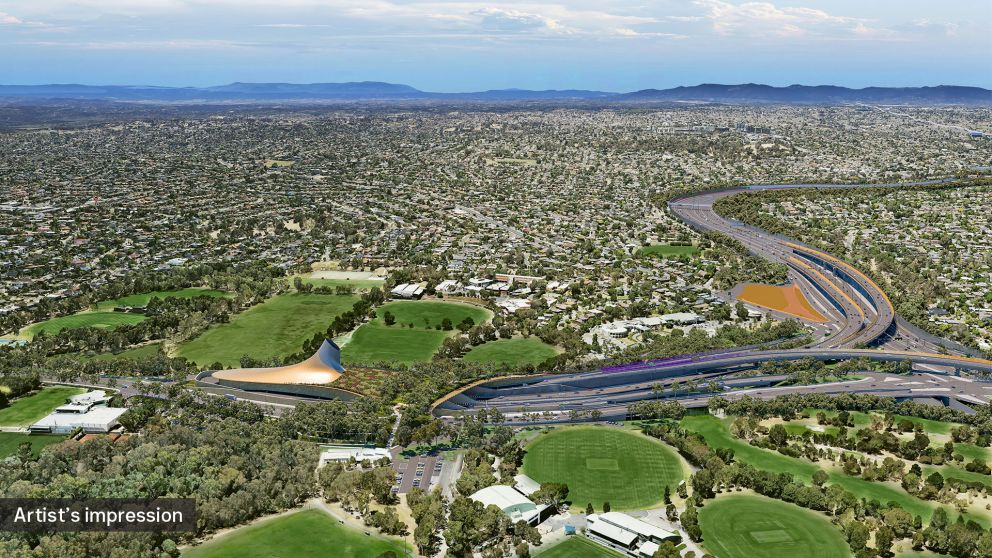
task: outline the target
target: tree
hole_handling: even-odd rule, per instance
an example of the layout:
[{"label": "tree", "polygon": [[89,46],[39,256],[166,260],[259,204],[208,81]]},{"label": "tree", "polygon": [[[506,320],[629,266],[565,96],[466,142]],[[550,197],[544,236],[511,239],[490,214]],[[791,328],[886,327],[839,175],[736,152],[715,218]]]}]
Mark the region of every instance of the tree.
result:
[{"label": "tree", "polygon": [[978,539],[975,546],[974,557],[977,558],[992,558],[992,532],[984,532]]},{"label": "tree", "polygon": [[883,513],[883,520],[885,524],[890,527],[897,538],[903,538],[911,536],[914,530],[913,519],[912,515],[900,508],[892,508]]},{"label": "tree", "polygon": [[653,558],[682,558],[679,549],[670,541],[666,540],[661,543],[657,551],[653,554]]},{"label": "tree", "polygon": [[748,311],[742,302],[738,301],[735,306],[736,316],[741,320],[748,319]]},{"label": "tree", "polygon": [[388,310],[384,312],[383,319],[384,325],[390,326],[394,325],[396,322],[395,316]]},{"label": "tree", "polygon": [[875,548],[881,556],[888,556],[890,553],[894,538],[894,533],[892,529],[884,525],[875,533]]},{"label": "tree", "polygon": [[868,528],[864,523],[857,521],[850,521],[845,528],[847,540],[851,549],[856,553],[866,548],[870,536],[870,532]]},{"label": "tree", "polygon": [[475,326],[474,320],[470,316],[466,316],[458,325],[458,329],[463,333],[466,333]]},{"label": "tree", "polygon": [[539,490],[531,495],[533,501],[537,503],[546,504],[552,508],[557,513],[561,506],[566,501],[569,491],[568,486],[563,483],[542,483]]},{"label": "tree", "polygon": [[594,509],[591,503],[587,503],[586,510],[585,510],[587,515],[595,514],[594,513]]},{"label": "tree", "polygon": [[829,479],[829,475],[821,469],[817,469],[814,473],[812,479],[814,485],[820,487]]},{"label": "tree", "polygon": [[774,424],[769,432],[769,439],[776,447],[782,447],[786,445],[788,441],[788,434],[783,425],[781,424]]},{"label": "tree", "polygon": [[714,495],[713,489],[714,481],[713,473],[708,469],[704,468],[696,472],[691,478],[693,493],[701,498],[706,499],[712,498]]},{"label": "tree", "polygon": [[605,513],[610,511],[611,509],[610,504],[608,501],[603,503],[603,512]]},{"label": "tree", "polygon": [[697,542],[702,541],[702,531],[698,524],[698,517],[696,507],[690,504],[682,514],[679,519],[682,526],[692,541]]}]

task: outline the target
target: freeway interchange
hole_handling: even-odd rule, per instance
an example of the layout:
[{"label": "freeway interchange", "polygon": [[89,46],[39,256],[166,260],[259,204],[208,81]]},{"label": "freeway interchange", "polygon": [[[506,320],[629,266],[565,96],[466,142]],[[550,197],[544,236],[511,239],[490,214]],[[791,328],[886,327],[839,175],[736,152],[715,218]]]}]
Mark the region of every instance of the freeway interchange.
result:
[{"label": "freeway interchange", "polygon": [[[669,201],[669,210],[698,232],[714,231],[735,239],[757,256],[788,267],[790,279],[829,322],[814,325],[814,341],[801,348],[786,350],[746,348],[670,358],[589,372],[495,379],[479,382],[452,392],[434,404],[435,416],[452,417],[487,409],[498,408],[511,423],[526,421],[525,414],[542,413],[546,422],[575,420],[577,411],[598,411],[602,418],[624,419],[627,406],[637,401],[660,398],[669,385],[690,380],[717,386],[709,393],[664,393],[687,407],[704,407],[715,392],[726,398],[745,396],[769,398],[788,393],[811,392],[834,394],[865,393],[939,403],[967,411],[992,400],[992,385],[959,376],[963,370],[992,376],[992,361],[972,357],[967,349],[924,332],[898,316],[887,294],[870,278],[850,264],[814,248],[719,215],[712,206],[721,198],[764,189],[803,188],[853,188],[859,186],[811,185],[761,185],[691,194]],[[817,360],[832,362],[859,358],[890,362],[910,361],[916,371],[908,375],[867,373],[862,380],[803,386],[773,387],[784,379],[781,375],[726,379],[728,375],[771,361]]]}]

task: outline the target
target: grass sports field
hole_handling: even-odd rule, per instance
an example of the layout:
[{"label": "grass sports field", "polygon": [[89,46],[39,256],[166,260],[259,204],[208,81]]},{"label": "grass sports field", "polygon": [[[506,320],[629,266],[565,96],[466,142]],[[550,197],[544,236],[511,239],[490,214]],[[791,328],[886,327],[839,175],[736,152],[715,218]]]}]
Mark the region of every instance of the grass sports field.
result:
[{"label": "grass sports field", "polygon": [[686,246],[663,244],[656,244],[640,248],[637,253],[640,256],[647,256],[665,258],[685,255],[692,256],[699,252],[698,248],[692,245]]},{"label": "grass sports field", "polygon": [[21,443],[26,442],[31,443],[33,455],[38,455],[42,448],[64,441],[68,437],[60,435],[31,435],[19,433],[0,432],[0,459],[11,456],[16,454]]},{"label": "grass sports field", "polygon": [[86,389],[64,386],[46,387],[33,394],[21,397],[11,402],[10,406],[0,410],[0,426],[7,426],[24,427],[29,426],[49,414],[57,407],[65,403],[66,398],[86,392]]},{"label": "grass sports field", "polygon": [[20,335],[29,339],[41,332],[49,334],[55,334],[64,329],[74,329],[88,327],[94,327],[104,329],[113,329],[119,326],[138,323],[146,318],[140,314],[97,311],[95,312],[83,312],[72,315],[53,318],[45,321],[30,325],[21,330]]},{"label": "grass sports field", "polygon": [[[708,415],[685,416],[681,424],[688,430],[700,433],[712,448],[731,448],[735,450],[735,458],[760,469],[776,473],[785,472],[791,473],[799,480],[809,483],[818,466],[808,461],[789,457],[776,452],[755,447],[743,441],[733,438],[729,431],[730,418],[724,420]],[[904,491],[898,484],[867,481],[858,477],[847,476],[840,472],[828,470],[829,483],[839,485],[857,496],[882,502],[895,502],[913,515],[919,515],[927,521],[935,508],[934,503],[916,498]],[[971,514],[967,517],[985,525],[990,521],[984,516]],[[947,507],[948,516],[956,518],[956,512]]]},{"label": "grass sports field", "polygon": [[360,531],[341,525],[333,518],[321,511],[307,510],[239,529],[181,553],[184,558],[251,558],[340,556],[352,558],[376,558],[385,552],[392,551],[399,557],[412,556],[404,543],[377,537],[367,536]]},{"label": "grass sports field", "polygon": [[798,557],[821,558],[845,558],[850,556],[849,548],[842,534],[826,517],[795,505],[756,495],[733,494],[719,497],[707,503],[699,512],[699,521],[703,534],[703,545],[718,558],[789,558]]},{"label": "grass sports field", "polygon": [[[433,329],[446,318],[455,326],[467,317],[471,317],[477,325],[488,321],[492,316],[488,310],[467,304],[427,301],[394,301],[386,304],[376,310],[377,318],[359,327],[342,349],[342,360],[346,363],[363,363],[368,364],[380,362],[412,363],[429,361],[445,339],[454,332]],[[384,316],[387,311],[395,316],[395,322],[391,327],[384,324]]]},{"label": "grass sports field", "polygon": [[528,364],[537,365],[557,355],[558,351],[538,338],[533,336],[528,338],[501,339],[485,343],[473,348],[464,356],[464,360],[469,362],[520,365]]},{"label": "grass sports field", "polygon": [[208,296],[215,297],[228,296],[224,291],[195,288],[188,288],[170,291],[155,291],[126,296],[116,299],[99,302],[95,311],[86,311],[71,315],[54,318],[27,326],[20,331],[20,337],[27,339],[31,339],[38,333],[43,331],[49,334],[54,334],[63,329],[74,329],[86,327],[94,327],[106,329],[112,329],[122,325],[126,325],[138,323],[145,319],[142,314],[121,313],[113,312],[113,308],[120,306],[145,306],[151,298],[163,298],[174,297],[191,298],[199,296]]},{"label": "grass sports field", "polygon": [[674,492],[684,473],[682,462],[673,449],[644,435],[609,427],[572,427],[554,430],[537,438],[528,445],[522,472],[539,482],[564,482],[570,489],[568,499],[578,508],[584,509],[589,502],[598,511],[609,501],[613,510],[641,509],[653,506],[662,501],[666,484]]},{"label": "grass sports field", "polygon": [[305,340],[317,333],[323,333],[336,316],[350,309],[359,297],[349,295],[321,295],[293,293],[276,296],[237,315],[228,323],[212,327],[199,336],[183,344],[177,354],[206,367],[219,360],[223,365],[237,367],[242,356],[246,354],[257,359],[286,356],[299,350]]},{"label": "grass sports field", "polygon": [[550,547],[545,550],[539,550],[535,555],[544,558],[622,558],[624,555],[602,546],[580,535],[573,535],[562,542]]}]

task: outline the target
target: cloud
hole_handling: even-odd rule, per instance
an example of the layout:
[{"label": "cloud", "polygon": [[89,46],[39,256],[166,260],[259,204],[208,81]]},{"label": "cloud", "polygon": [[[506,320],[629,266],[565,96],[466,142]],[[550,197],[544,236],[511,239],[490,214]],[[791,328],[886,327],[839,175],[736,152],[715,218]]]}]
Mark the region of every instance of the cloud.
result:
[{"label": "cloud", "polygon": [[924,18],[912,21],[908,23],[896,26],[897,30],[916,34],[920,33],[933,34],[939,34],[949,36],[957,36],[960,25],[955,23],[934,21]]},{"label": "cloud", "polygon": [[516,10],[489,7],[473,11],[471,15],[478,17],[483,28],[493,31],[514,32],[521,32],[539,30],[555,30],[560,28],[559,23],[553,19],[538,14],[524,12]]},{"label": "cloud", "polygon": [[23,21],[12,15],[4,12],[0,12],[0,25],[20,25],[24,23]]},{"label": "cloud", "polygon": [[737,4],[721,0],[695,0],[695,4],[705,9],[707,18],[715,32],[726,35],[741,34],[756,36],[774,36],[785,37],[847,35],[854,33],[863,33],[871,28],[866,26],[866,20],[859,18],[834,15],[818,9],[802,7],[780,7],[770,2],[745,2]]}]

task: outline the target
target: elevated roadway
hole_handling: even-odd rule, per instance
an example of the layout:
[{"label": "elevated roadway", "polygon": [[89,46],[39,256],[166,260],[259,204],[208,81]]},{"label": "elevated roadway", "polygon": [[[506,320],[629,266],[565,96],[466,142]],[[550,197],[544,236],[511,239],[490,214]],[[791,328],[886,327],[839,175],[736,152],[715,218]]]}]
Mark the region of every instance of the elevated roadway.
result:
[{"label": "elevated roadway", "polygon": [[[931,335],[899,318],[888,296],[873,280],[853,266],[829,254],[790,239],[718,215],[713,206],[720,199],[745,192],[789,188],[855,188],[860,186],[813,185],[757,186],[691,194],[669,202],[673,213],[699,232],[715,231],[733,238],[758,257],[789,267],[789,277],[831,322],[818,328],[814,341],[803,348],[787,350],[738,349],[702,355],[692,355],[590,372],[496,379],[480,382],[455,391],[434,403],[435,416],[455,416],[495,407],[511,417],[527,412],[549,411],[558,414],[556,420],[565,420],[569,411],[599,410],[607,418],[623,416],[629,403],[667,395],[688,406],[704,406],[713,393],[682,397],[668,389],[676,382],[712,382],[723,396],[737,396],[744,393],[722,377],[757,366],[766,361],[783,362],[807,359],[832,362],[862,358],[880,362],[910,362],[918,369],[974,372],[986,376],[992,375],[992,361],[966,356],[964,348]],[[884,382],[839,382],[812,386],[766,387],[752,393],[767,397],[797,392],[846,393],[873,393],[892,397],[931,400],[962,408],[989,403],[992,386],[951,375],[937,382],[935,375],[914,375]],[[932,384],[954,382],[954,388]]]}]

